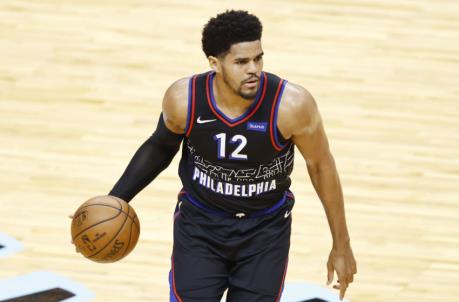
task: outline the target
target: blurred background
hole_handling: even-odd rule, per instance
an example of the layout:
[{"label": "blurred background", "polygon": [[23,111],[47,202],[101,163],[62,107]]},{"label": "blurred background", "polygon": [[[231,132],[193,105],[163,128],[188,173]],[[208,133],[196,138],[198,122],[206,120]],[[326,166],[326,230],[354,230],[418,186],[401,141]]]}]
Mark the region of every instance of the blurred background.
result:
[{"label": "blurred background", "polygon": [[[40,270],[51,271],[84,285],[95,294],[95,301],[169,301],[168,276],[172,246],[172,215],[180,185],[177,173],[178,155],[167,170],[131,202],[140,219],[142,230],[136,249],[121,262],[107,265],[93,263],[76,254],[70,242],[70,216],[81,203],[94,196],[107,194],[122,173],[137,148],[155,130],[164,91],[176,79],[209,70],[207,61],[201,49],[201,30],[209,18],[227,9],[245,9],[258,16],[262,21],[265,70],[306,87],[317,100],[342,181],[351,240],[359,270],[345,297],[354,302],[403,301],[456,301],[459,272],[459,1],[388,0],[312,1],[307,0],[201,1],[114,0],[110,1],[24,0],[2,0],[0,8],[0,230],[24,244],[21,252],[0,260],[0,280]],[[289,268],[286,282],[305,282],[325,287],[326,263],[332,242],[324,211],[311,185],[303,159],[297,152],[292,189],[296,196]]]}]

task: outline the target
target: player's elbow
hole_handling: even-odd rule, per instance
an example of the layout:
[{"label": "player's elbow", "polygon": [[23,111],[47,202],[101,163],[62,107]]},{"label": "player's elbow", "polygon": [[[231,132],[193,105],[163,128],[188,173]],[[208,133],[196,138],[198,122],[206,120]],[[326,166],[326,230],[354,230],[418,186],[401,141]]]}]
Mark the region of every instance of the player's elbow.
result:
[{"label": "player's elbow", "polygon": [[306,161],[307,166],[308,170],[316,173],[320,173],[332,169],[336,169],[335,166],[335,161],[333,156],[329,150],[323,152],[318,156],[314,158],[308,158]]}]

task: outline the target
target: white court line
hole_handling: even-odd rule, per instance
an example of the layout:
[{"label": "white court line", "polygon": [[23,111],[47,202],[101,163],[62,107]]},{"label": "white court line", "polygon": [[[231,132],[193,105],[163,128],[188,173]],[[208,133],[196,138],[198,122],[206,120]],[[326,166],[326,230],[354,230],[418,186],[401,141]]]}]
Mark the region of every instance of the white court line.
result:
[{"label": "white court line", "polygon": [[0,245],[4,246],[0,250],[0,258],[6,257],[16,253],[22,250],[23,248],[22,244],[18,241],[10,236],[3,233],[0,233]]},{"label": "white court line", "polygon": [[40,271],[28,274],[10,278],[8,279],[0,280],[0,300],[11,299],[17,297],[31,294],[55,288],[60,288],[66,290],[75,294],[75,296],[64,300],[66,302],[86,302],[94,299],[95,295],[83,286],[73,281],[52,272]]}]

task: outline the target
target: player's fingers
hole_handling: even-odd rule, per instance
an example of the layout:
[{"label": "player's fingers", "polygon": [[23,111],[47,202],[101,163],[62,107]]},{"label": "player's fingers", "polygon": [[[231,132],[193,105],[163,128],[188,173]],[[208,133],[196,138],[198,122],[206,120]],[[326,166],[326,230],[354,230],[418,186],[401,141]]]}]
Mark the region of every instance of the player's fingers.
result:
[{"label": "player's fingers", "polygon": [[354,280],[353,275],[354,274],[350,273],[348,279],[348,283],[352,283]]},{"label": "player's fingers", "polygon": [[346,271],[345,277],[345,281],[349,284],[353,282],[354,278],[353,277],[354,274],[352,268],[348,268]]},{"label": "player's fingers", "polygon": [[327,263],[327,286],[331,284],[333,280],[334,275],[334,271],[332,262],[329,260]]},{"label": "player's fingers", "polygon": [[[77,246],[75,244],[75,250],[77,253],[81,253],[80,252]],[[70,240],[71,244],[74,244],[74,242],[71,238],[71,242]]]},{"label": "player's fingers", "polygon": [[347,290],[348,284],[345,282],[341,282],[340,285],[340,296],[339,294],[340,300],[343,300],[345,294],[346,288]]},{"label": "player's fingers", "polygon": [[[74,216],[72,215],[68,215],[68,218],[73,219]],[[70,242],[72,244],[74,244],[73,239],[71,239]],[[78,249],[77,252],[79,252]]]}]

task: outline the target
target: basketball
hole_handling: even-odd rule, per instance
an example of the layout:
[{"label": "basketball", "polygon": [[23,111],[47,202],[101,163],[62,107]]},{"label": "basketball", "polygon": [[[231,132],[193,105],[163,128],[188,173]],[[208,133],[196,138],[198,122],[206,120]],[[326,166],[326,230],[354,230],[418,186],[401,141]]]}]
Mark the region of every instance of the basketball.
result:
[{"label": "basketball", "polygon": [[133,208],[126,202],[119,198],[112,196],[99,196],[90,199],[82,204],[77,210],[73,216],[71,226],[71,233],[73,242],[81,254],[92,261],[103,263],[109,263],[118,261],[128,255],[133,249],[138,241],[140,230],[140,226],[138,218]]}]

